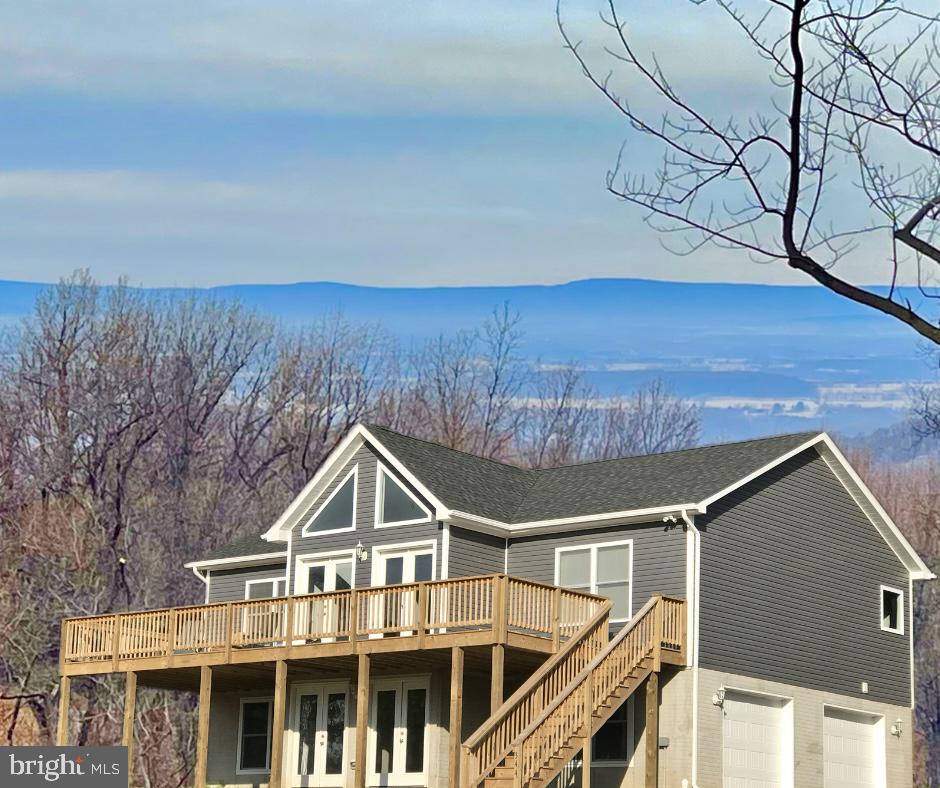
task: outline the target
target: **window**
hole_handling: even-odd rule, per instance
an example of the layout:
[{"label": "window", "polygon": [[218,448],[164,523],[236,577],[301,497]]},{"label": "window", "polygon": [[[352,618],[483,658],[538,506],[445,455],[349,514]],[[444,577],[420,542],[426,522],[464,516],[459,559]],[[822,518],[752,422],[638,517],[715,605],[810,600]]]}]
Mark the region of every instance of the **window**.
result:
[{"label": "window", "polygon": [[903,593],[899,590],[881,585],[881,630],[900,634],[904,633],[904,616]]},{"label": "window", "polygon": [[355,466],[345,477],[322,505],[309,520],[302,530],[302,535],[306,536],[317,533],[328,533],[347,530],[355,530],[355,509],[358,466]]},{"label": "window", "polygon": [[242,699],[240,709],[238,751],[238,772],[268,772],[270,767],[273,700],[267,699]]},{"label": "window", "polygon": [[612,601],[611,621],[627,621],[632,615],[631,584],[632,572],[632,541],[626,541],[573,548],[556,548],[556,584],[574,590],[603,595]]},{"label": "window", "polygon": [[431,518],[431,513],[412,492],[400,484],[380,463],[378,469],[376,505],[376,526],[404,525],[427,521]]},{"label": "window", "polygon": [[630,763],[633,753],[633,718],[634,700],[631,696],[620,706],[594,736],[592,740],[592,761],[598,765],[622,765]]},{"label": "window", "polygon": [[246,589],[245,596],[246,600],[273,598],[285,596],[285,591],[286,583],[285,578],[262,579],[246,581]]}]

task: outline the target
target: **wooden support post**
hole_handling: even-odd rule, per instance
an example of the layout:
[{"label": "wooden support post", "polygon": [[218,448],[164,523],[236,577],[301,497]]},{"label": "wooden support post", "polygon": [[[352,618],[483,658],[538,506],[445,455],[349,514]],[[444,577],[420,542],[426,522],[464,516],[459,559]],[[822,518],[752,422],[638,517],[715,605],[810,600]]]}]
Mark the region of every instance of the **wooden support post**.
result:
[{"label": "wooden support post", "polygon": [[169,611],[167,637],[167,662],[168,666],[173,666],[175,662],[176,641],[178,625],[177,621],[178,617],[178,612],[175,607]]},{"label": "wooden support post", "polygon": [[200,670],[200,687],[196,749],[196,760],[194,780],[194,788],[206,788],[207,780],[208,743],[212,682],[212,667],[203,664]]},{"label": "wooden support post", "polygon": [[557,652],[560,647],[561,598],[561,587],[555,587],[553,592],[552,603],[552,644],[553,652]]},{"label": "wooden support post", "polygon": [[353,649],[355,651],[357,647],[356,645],[358,638],[358,595],[356,589],[350,589],[350,595],[349,618],[349,639]]},{"label": "wooden support post", "polygon": [[491,714],[495,713],[503,703],[504,697],[504,680],[505,646],[502,644],[495,644],[492,648],[491,683]]},{"label": "wooden support post", "polygon": [[508,635],[508,629],[509,611],[511,603],[509,585],[509,577],[506,575],[500,575],[497,581],[500,587],[499,600],[500,598],[500,629],[498,635],[498,642],[506,643]]},{"label": "wooden support post", "polygon": [[112,671],[117,673],[120,653],[121,633],[121,618],[119,614],[114,614],[112,624],[112,642],[111,646],[112,654]]},{"label": "wooden support post", "polygon": [[281,788],[282,784],[283,764],[283,749],[285,734],[286,700],[287,682],[287,664],[285,660],[277,660],[275,667],[275,681],[272,726],[272,739],[269,788]]},{"label": "wooden support post", "polygon": [[657,788],[658,784],[659,763],[659,674],[654,672],[647,678],[646,685],[645,711],[646,721],[645,727],[646,745],[646,773],[645,788]]},{"label": "wooden support post", "polygon": [[454,788],[460,785],[460,765],[462,734],[464,651],[462,647],[454,646],[452,650],[450,689],[450,709],[449,732],[450,745],[449,752],[449,785]]},{"label": "wooden support post", "polygon": [[234,622],[233,619],[233,603],[227,601],[225,611],[225,662],[230,664],[231,660]]},{"label": "wooden support post", "polygon": [[68,742],[69,726],[70,693],[71,679],[69,676],[62,675],[60,681],[57,736],[56,742],[58,746],[66,746]]},{"label": "wooden support post", "polygon": [[134,733],[137,687],[137,673],[129,670],[126,674],[125,697],[122,740],[122,746],[127,747],[128,755],[128,768],[129,784],[133,785],[134,753],[135,738]]},{"label": "wooden support post", "polygon": [[583,699],[584,733],[582,745],[582,777],[581,788],[590,788],[591,784],[592,749],[593,719],[594,710],[593,695],[593,677],[589,673],[584,682]]},{"label": "wooden support post", "polygon": [[360,653],[358,657],[357,715],[356,724],[355,779],[355,788],[365,788],[367,768],[367,735],[369,724],[370,663],[370,654]]},{"label": "wooden support post", "polygon": [[415,614],[417,642],[417,648],[420,650],[424,648],[424,642],[426,629],[427,591],[427,586],[426,582],[419,582],[415,594],[415,601],[416,607]]}]

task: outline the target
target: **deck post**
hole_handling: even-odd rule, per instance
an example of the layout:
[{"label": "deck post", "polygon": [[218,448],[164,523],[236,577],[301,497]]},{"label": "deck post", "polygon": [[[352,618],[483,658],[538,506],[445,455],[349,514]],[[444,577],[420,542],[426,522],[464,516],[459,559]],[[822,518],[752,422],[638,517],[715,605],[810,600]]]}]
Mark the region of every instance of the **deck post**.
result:
[{"label": "deck post", "polygon": [[57,737],[56,742],[58,746],[66,746],[68,741],[69,727],[70,694],[71,678],[65,674],[60,677],[60,685],[58,715]]},{"label": "deck post", "polygon": [[200,687],[196,751],[196,760],[194,780],[194,788],[206,788],[207,778],[208,742],[212,680],[212,668],[206,664],[200,667]]},{"label": "deck post", "polygon": [[370,655],[366,653],[358,653],[357,712],[356,725],[355,780],[355,788],[365,788],[367,767],[367,735],[369,724],[370,661]]},{"label": "deck post", "polygon": [[582,746],[582,777],[581,788],[590,788],[591,784],[592,749],[593,721],[593,679],[591,673],[585,678],[583,693],[584,734]]},{"label": "deck post", "polygon": [[552,602],[552,646],[553,652],[557,652],[560,647],[560,633],[561,611],[561,587],[556,586],[553,591]]},{"label": "deck post", "polygon": [[454,788],[460,785],[460,765],[462,734],[463,680],[464,668],[464,647],[454,646],[451,650],[452,655],[451,664],[450,691],[449,748],[449,785]]},{"label": "deck post", "polygon": [[427,583],[423,582],[419,582],[415,594],[415,600],[416,608],[415,613],[417,644],[419,650],[423,649],[426,631],[427,591]]},{"label": "deck post", "polygon": [[137,673],[129,670],[126,674],[126,682],[122,740],[122,746],[127,747],[128,759],[128,770],[129,784],[133,784],[134,756],[134,746],[135,740],[134,733],[137,687]]},{"label": "deck post", "polygon": [[504,680],[505,646],[499,642],[492,647],[491,684],[491,714],[495,713],[503,704],[504,696]]},{"label": "deck post", "polygon": [[283,768],[283,749],[285,734],[287,671],[287,664],[285,660],[281,659],[275,662],[275,679],[272,730],[272,738],[270,772],[269,788],[281,788]]},{"label": "deck post", "polygon": [[662,644],[664,633],[664,604],[662,594],[654,594],[656,601],[656,605],[653,611],[653,620],[654,624],[653,629],[654,634],[653,671],[658,674],[661,670],[662,654]]},{"label": "deck post", "polygon": [[652,672],[646,681],[645,713],[646,719],[645,729],[646,743],[646,773],[645,788],[658,788],[659,758],[659,673]]}]

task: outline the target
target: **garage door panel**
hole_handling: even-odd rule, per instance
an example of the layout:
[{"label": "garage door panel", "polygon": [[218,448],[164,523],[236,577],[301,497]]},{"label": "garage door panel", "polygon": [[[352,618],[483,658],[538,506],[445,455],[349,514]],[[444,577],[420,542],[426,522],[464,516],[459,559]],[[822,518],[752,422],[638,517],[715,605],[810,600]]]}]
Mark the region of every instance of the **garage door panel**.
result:
[{"label": "garage door panel", "polygon": [[880,788],[882,782],[878,773],[882,762],[884,744],[881,740],[878,718],[871,715],[826,708],[824,719],[824,771],[826,788]]},{"label": "garage door panel", "polygon": [[728,691],[725,696],[723,707],[723,783],[726,788],[781,788],[783,784],[784,717],[782,704],[774,700]]}]

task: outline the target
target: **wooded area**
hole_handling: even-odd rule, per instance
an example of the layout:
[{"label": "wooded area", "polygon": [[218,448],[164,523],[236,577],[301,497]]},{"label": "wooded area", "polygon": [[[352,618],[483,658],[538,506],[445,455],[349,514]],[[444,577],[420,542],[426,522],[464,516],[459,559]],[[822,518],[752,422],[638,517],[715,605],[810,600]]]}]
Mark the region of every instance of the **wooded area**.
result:
[{"label": "wooded area", "polygon": [[[519,318],[507,307],[497,308],[478,331],[457,333],[417,347],[402,347],[375,326],[352,325],[340,315],[324,316],[304,327],[284,327],[231,303],[151,294],[125,287],[100,288],[82,272],[40,297],[33,315],[8,333],[0,366],[0,630],[0,722],[6,743],[52,743],[57,711],[56,671],[60,621],[66,617],[200,602],[202,590],[184,563],[237,538],[263,532],[312,475],[321,460],[355,422],[373,421],[454,447],[535,467],[689,446],[699,439],[697,408],[673,398],[662,384],[654,384],[624,399],[602,402],[574,367],[543,368],[520,355]],[[149,787],[185,785],[192,771],[193,697],[140,691],[136,771]],[[111,743],[120,739],[122,687],[105,677],[75,681],[72,742]]]}]

